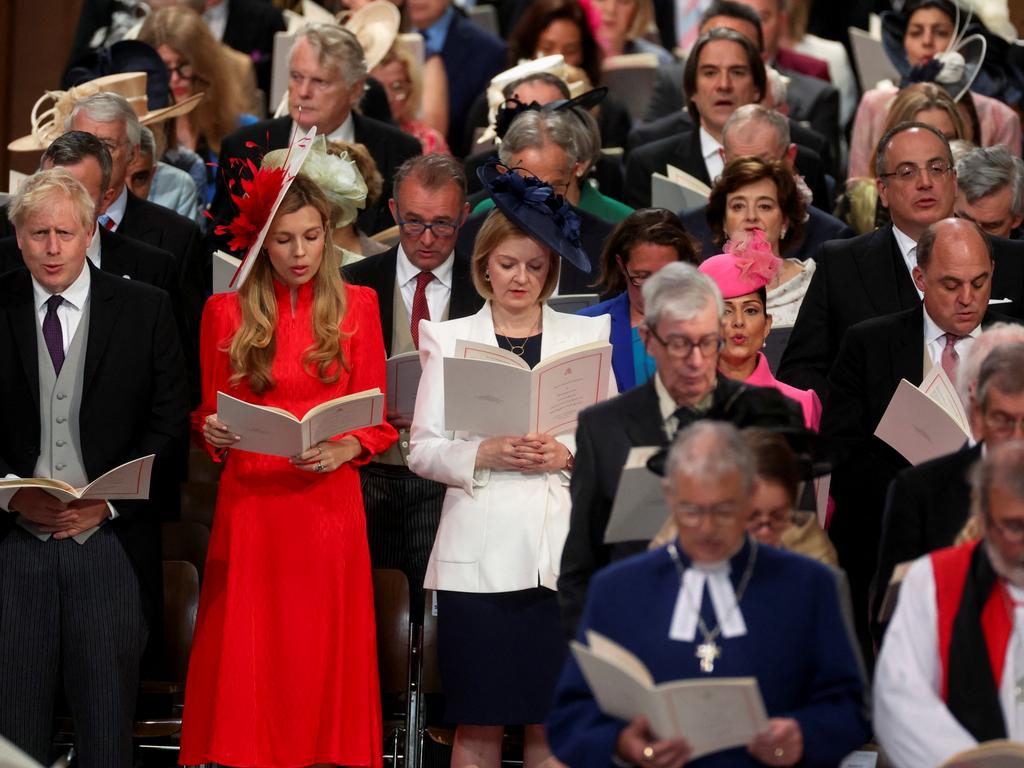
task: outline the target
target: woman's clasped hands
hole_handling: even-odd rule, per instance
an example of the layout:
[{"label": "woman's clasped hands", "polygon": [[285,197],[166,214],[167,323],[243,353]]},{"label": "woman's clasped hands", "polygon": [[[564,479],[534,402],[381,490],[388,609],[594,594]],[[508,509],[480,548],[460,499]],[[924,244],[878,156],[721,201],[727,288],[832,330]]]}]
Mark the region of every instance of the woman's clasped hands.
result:
[{"label": "woman's clasped hands", "polygon": [[571,456],[569,449],[549,434],[531,433],[523,436],[493,436],[482,441],[477,451],[476,468],[540,473],[562,470],[568,467]]}]

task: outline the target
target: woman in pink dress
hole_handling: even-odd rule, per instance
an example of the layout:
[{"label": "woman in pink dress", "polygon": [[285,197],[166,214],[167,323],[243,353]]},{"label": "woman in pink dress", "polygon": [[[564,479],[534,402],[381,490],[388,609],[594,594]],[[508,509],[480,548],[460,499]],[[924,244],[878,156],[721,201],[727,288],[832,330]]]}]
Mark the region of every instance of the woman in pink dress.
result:
[{"label": "woman in pink dress", "polygon": [[725,304],[722,323],[724,343],[719,359],[719,371],[729,378],[758,386],[774,388],[800,404],[807,428],[817,431],[820,423],[822,406],[814,390],[800,390],[775,379],[761,350],[772,328],[772,317],[767,312],[767,286],[775,279],[783,261],[773,254],[771,245],[759,228],[726,243],[723,252],[702,262],[699,269],[714,280],[721,291]]},{"label": "woman in pink dress", "polygon": [[[258,405],[280,407],[300,417],[314,406],[341,396],[385,386],[385,357],[376,296],[372,290],[343,283],[331,234],[332,206],[315,183],[299,174],[287,191],[263,244],[251,246],[252,270],[237,292],[213,295],[205,307],[201,332],[203,403],[193,415],[193,428],[216,458],[224,460],[187,682],[180,760],[182,764],[294,767],[316,765],[381,766],[382,734],[371,570],[357,467],[395,442],[396,432],[387,422],[336,436],[288,459],[231,448],[239,439],[216,415],[218,391]],[[248,231],[258,232],[269,213],[248,222]],[[274,201],[276,189],[262,197]]]}]

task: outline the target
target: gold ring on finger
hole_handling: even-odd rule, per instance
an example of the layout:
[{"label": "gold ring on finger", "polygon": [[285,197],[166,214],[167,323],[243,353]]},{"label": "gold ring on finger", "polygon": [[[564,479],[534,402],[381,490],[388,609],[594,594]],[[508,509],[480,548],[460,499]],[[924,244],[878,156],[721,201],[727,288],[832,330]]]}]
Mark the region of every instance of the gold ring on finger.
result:
[{"label": "gold ring on finger", "polygon": [[648,744],[643,748],[642,755],[644,761],[647,762],[653,761],[655,757],[655,752],[653,746]]},{"label": "gold ring on finger", "polygon": [[783,757],[785,753],[783,749],[781,748],[775,748],[774,753],[774,757],[778,759]]}]

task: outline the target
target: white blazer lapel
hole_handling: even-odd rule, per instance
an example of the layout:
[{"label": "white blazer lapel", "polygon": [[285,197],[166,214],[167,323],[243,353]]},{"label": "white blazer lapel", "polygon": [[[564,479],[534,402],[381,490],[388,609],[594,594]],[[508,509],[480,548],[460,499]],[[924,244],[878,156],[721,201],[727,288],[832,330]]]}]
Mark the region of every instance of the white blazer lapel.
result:
[{"label": "white blazer lapel", "polygon": [[578,336],[575,332],[575,324],[568,315],[556,312],[545,303],[542,308],[543,328],[543,333],[541,341],[541,360],[546,359],[550,356],[578,345]]}]

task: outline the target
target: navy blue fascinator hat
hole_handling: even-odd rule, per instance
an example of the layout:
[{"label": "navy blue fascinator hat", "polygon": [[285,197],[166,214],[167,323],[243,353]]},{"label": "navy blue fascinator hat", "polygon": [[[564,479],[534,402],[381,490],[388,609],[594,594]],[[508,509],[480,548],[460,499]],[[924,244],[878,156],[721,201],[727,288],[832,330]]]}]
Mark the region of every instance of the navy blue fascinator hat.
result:
[{"label": "navy blue fascinator hat", "polygon": [[580,221],[574,210],[562,196],[555,193],[552,187],[523,169],[509,169],[492,158],[477,170],[478,176],[497,207],[510,221],[532,238],[540,242],[585,273],[589,274],[593,271],[590,260],[582,249],[580,238]]}]

